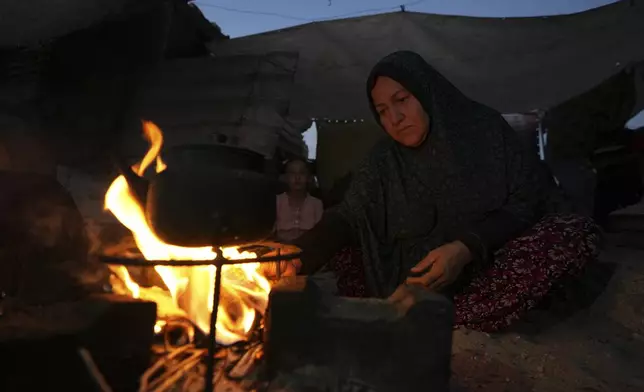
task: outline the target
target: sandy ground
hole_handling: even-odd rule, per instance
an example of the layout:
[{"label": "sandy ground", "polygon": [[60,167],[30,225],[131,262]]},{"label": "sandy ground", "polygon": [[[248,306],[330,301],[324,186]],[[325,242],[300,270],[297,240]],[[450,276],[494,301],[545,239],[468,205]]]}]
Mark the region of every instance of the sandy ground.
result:
[{"label": "sandy ground", "polygon": [[544,391],[580,391],[591,392],[604,391],[617,392],[644,391],[644,302],[644,251],[624,248],[608,247],[601,256],[600,261],[615,263],[617,267],[604,292],[587,308],[578,311],[567,319],[555,323],[538,332],[511,333],[492,335],[459,329],[454,335],[453,359],[454,391],[506,391],[511,392]]}]

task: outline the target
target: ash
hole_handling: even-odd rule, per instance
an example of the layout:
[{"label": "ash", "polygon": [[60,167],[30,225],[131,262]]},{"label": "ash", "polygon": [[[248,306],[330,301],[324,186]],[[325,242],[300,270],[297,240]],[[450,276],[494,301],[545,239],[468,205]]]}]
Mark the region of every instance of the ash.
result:
[{"label": "ash", "polygon": [[324,367],[309,365],[296,369],[292,372],[279,374],[270,384],[265,392],[375,392],[374,388],[357,379],[352,379],[340,378],[330,369]]}]

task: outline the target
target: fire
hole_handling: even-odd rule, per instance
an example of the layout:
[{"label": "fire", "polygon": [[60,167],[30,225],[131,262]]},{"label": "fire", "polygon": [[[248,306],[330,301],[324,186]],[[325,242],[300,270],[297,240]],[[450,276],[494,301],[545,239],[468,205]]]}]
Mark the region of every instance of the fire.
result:
[{"label": "fire", "polygon": [[[113,272],[121,278],[132,297],[156,301],[159,306],[159,313],[164,316],[179,312],[191,319],[200,329],[207,333],[209,329],[210,315],[213,309],[214,281],[216,266],[180,267],[156,266],[155,269],[167,287],[168,291],[141,287],[132,279],[125,267],[112,268]],[[267,279],[261,274],[259,262],[246,264],[224,266],[222,271],[221,296],[218,315],[216,340],[222,344],[231,344],[245,339],[253,326],[256,315],[265,311],[271,286]],[[132,232],[138,248],[146,260],[214,260],[218,255],[212,247],[193,248],[177,246],[165,243],[159,239],[148,225],[143,208],[131,194],[125,177],[119,176],[111,184],[105,196],[105,207],[126,227]],[[143,122],[144,135],[150,144],[150,148],[139,164],[133,166],[134,170],[140,177],[154,161],[157,174],[167,168],[159,155],[163,142],[163,133],[153,122]],[[247,259],[257,257],[254,253],[244,252],[240,253],[237,248],[222,248],[223,256],[229,259]]]}]

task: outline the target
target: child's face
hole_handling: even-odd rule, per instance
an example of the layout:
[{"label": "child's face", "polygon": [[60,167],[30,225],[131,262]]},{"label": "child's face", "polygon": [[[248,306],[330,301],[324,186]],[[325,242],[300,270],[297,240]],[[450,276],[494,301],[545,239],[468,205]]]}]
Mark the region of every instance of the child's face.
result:
[{"label": "child's face", "polygon": [[299,191],[306,190],[307,188],[310,174],[307,167],[305,163],[300,161],[293,161],[288,164],[286,168],[286,177],[289,190],[294,191]]}]

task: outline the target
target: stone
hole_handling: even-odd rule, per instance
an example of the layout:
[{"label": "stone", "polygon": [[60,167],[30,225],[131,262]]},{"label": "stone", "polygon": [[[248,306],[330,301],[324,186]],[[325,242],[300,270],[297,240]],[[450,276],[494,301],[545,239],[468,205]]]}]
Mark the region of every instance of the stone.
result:
[{"label": "stone", "polygon": [[327,386],[320,385],[321,390],[353,390],[381,392],[431,389],[436,392],[449,391],[453,317],[453,306],[446,298],[419,288],[402,286],[388,299],[361,299],[326,296],[310,280],[300,277],[291,279],[284,279],[274,286],[270,296],[266,322],[266,359],[269,378],[299,373],[304,367],[315,368],[317,377],[324,376]]}]

